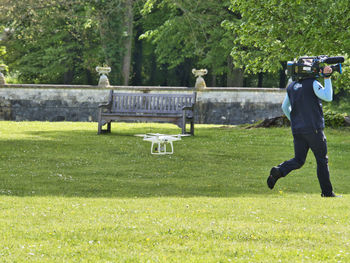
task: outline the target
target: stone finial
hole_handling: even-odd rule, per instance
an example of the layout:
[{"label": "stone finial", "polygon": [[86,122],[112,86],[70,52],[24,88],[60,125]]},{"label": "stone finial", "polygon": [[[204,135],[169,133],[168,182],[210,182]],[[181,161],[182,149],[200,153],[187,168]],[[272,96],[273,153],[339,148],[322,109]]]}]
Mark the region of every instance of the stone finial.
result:
[{"label": "stone finial", "polygon": [[98,86],[103,87],[111,86],[110,85],[107,75],[110,71],[111,73],[111,68],[109,67],[102,67],[98,66],[97,65],[96,70],[100,75],[100,78],[98,84]]},{"label": "stone finial", "polygon": [[196,69],[192,69],[192,73],[195,75],[196,79],[195,88],[197,89],[201,89],[206,88],[206,84],[205,81],[202,76],[206,75],[208,72],[208,70],[206,69],[202,69],[198,70]]},{"label": "stone finial", "polygon": [[1,71],[4,70],[5,70],[6,66],[4,65],[0,65],[0,81],[0,85],[6,84],[5,78],[2,72]]}]

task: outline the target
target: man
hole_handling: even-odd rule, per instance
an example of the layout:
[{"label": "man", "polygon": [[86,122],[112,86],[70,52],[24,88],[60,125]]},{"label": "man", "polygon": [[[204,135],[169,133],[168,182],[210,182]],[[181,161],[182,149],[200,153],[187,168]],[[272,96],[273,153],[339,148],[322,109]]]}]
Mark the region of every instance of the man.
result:
[{"label": "man", "polygon": [[294,148],[295,156],[290,160],[286,161],[271,169],[267,182],[269,188],[272,189],[279,178],[284,177],[292,171],[301,168],[305,162],[309,148],[312,150],[317,162],[317,175],[322,192],[321,197],[337,197],[334,193],[330,178],[328,166],[327,147],[327,142],[323,131],[325,126],[321,100],[332,101],[333,94],[330,76],[332,72],[332,67],[326,66],[321,73],[325,80],[325,88],[314,78],[308,78],[292,82],[287,88],[287,93],[282,104],[283,111],[287,117],[291,122],[291,127],[294,139]]}]

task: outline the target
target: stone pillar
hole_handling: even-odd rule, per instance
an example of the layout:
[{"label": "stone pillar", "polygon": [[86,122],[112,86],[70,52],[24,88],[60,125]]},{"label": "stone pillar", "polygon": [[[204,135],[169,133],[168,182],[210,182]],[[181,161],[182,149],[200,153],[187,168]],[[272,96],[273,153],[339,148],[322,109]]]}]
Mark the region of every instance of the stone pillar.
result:
[{"label": "stone pillar", "polygon": [[96,71],[100,74],[100,78],[98,84],[99,85],[97,86],[104,87],[110,86],[110,85],[107,75],[111,70],[111,68],[109,67],[101,67],[97,66],[96,69]]},{"label": "stone pillar", "polygon": [[195,88],[197,89],[201,89],[206,88],[206,84],[205,81],[202,76],[206,75],[208,73],[207,69],[199,69],[201,70],[192,69],[192,73],[197,77],[196,79]]},{"label": "stone pillar", "polygon": [[1,71],[5,69],[5,66],[4,65],[0,65],[0,85],[6,84],[5,78],[2,72]]}]

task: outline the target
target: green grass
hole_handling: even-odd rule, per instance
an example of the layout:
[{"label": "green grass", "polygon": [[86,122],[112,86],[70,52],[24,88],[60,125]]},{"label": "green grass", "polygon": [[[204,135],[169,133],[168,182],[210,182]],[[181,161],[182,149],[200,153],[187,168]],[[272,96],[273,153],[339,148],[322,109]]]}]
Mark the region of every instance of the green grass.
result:
[{"label": "green grass", "polygon": [[196,135],[174,143],[175,151],[174,155],[158,156],[150,154],[150,143],[132,135],[139,133],[154,132],[177,134],[181,130],[174,125],[160,124],[112,124],[112,134],[97,136],[97,123],[1,122],[0,129],[0,262],[350,262],[350,214],[349,191],[350,129],[326,129],[331,177],[336,193],[344,194],[342,199],[321,199],[316,173],[316,164],[311,151],[303,168],[280,180],[272,191],[267,188],[266,179],[271,167],[293,156],[292,137],[289,128],[253,129],[207,125],[196,125]]}]

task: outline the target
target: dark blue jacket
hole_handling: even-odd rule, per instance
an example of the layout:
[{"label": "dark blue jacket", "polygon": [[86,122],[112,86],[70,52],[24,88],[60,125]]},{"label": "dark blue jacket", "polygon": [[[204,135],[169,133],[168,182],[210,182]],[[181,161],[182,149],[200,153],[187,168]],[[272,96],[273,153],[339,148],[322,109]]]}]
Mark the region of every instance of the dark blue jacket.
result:
[{"label": "dark blue jacket", "polygon": [[293,82],[288,86],[287,91],[291,106],[292,110],[290,114],[291,120],[291,125],[293,134],[314,132],[325,129],[324,119],[321,100],[316,96],[313,87],[314,78],[308,78],[310,79],[305,79],[298,82]]}]

